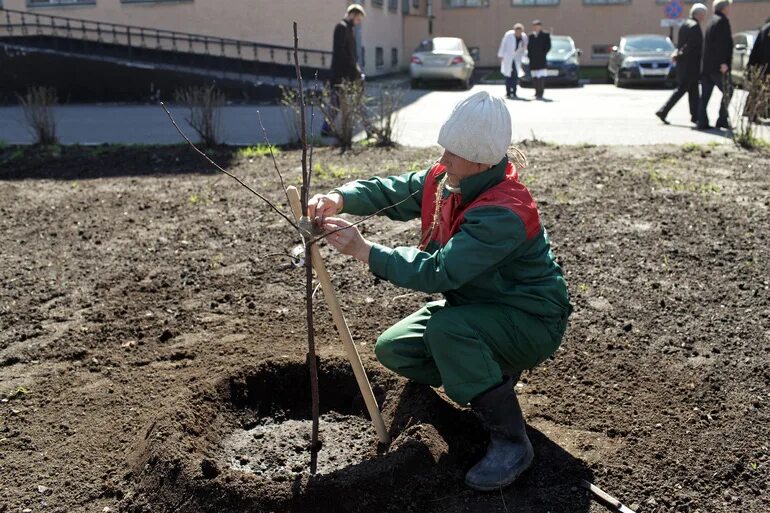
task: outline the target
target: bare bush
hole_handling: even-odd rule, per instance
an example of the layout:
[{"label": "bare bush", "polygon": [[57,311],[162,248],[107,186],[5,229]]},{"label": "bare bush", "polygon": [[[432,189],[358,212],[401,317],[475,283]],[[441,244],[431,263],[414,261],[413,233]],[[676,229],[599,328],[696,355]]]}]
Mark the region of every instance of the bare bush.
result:
[{"label": "bare bush", "polygon": [[329,132],[337,139],[339,148],[344,151],[352,147],[353,139],[356,129],[364,119],[364,114],[363,110],[365,99],[363,83],[359,81],[345,81],[332,87],[324,87],[323,91],[314,99],[316,106],[321,113],[329,128]]},{"label": "bare bush", "polygon": [[35,144],[42,145],[52,145],[57,143],[56,128],[56,123],[53,108],[58,102],[55,88],[41,87],[30,87],[23,96],[19,95],[18,98],[23,111],[27,127],[35,139]]},{"label": "bare bush", "polygon": [[766,118],[770,109],[770,76],[766,74],[766,66],[760,67],[749,67],[745,74],[744,87],[747,93],[737,104],[736,124],[733,130],[733,140],[739,146],[750,149],[760,146],[762,142],[756,133],[757,125],[762,118]]},{"label": "bare bush", "polygon": [[193,86],[176,91],[175,98],[177,102],[187,106],[190,110],[190,115],[186,120],[198,134],[204,146],[212,147],[218,145],[221,141],[221,109],[225,103],[225,95],[213,85],[207,86]]},{"label": "bare bush", "polygon": [[375,137],[375,145],[390,147],[395,146],[395,138],[396,134],[395,129],[397,122],[398,111],[401,106],[403,98],[403,91],[395,87],[391,88],[379,87],[376,95],[368,102],[369,106],[367,119],[363,120],[370,136]]},{"label": "bare bush", "polygon": [[299,104],[299,95],[297,90],[291,87],[281,86],[280,89],[281,91],[280,102],[284,109],[282,109],[282,114],[289,136],[289,145],[295,145],[299,144],[302,138],[300,124],[301,114]]}]

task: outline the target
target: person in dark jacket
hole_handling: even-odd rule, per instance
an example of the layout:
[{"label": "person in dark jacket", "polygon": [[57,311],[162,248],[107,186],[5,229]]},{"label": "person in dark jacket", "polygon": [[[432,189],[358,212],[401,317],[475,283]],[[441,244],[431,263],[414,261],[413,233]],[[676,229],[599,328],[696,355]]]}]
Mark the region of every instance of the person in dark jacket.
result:
[{"label": "person in dark jacket", "polygon": [[765,66],[765,74],[770,74],[770,16],[760,29],[751,51],[748,63],[749,66],[756,66],[760,67]]},{"label": "person in dark jacket", "polygon": [[362,23],[366,13],[360,4],[351,4],[346,11],[346,16],[335,26],[333,38],[333,50],[331,67],[332,77],[332,85],[341,84],[344,80],[355,81],[361,80],[361,70],[357,61],[357,46],[354,32],[354,28]]},{"label": "person in dark jacket", "polygon": [[[764,25],[760,29],[751,51],[748,63],[748,69],[764,69],[765,76],[770,75],[770,16]],[[757,121],[758,117],[770,118],[770,105],[767,106],[765,112],[762,114],[762,108],[754,105],[754,102],[758,101],[754,92],[749,91],[749,97],[746,102],[745,115],[753,117],[752,121]]]},{"label": "person in dark jacket", "polygon": [[710,129],[707,112],[708,103],[715,86],[722,92],[723,97],[720,105],[719,116],[716,123],[716,128],[730,129],[728,117],[728,108],[732,94],[732,86],[730,74],[733,46],[731,27],[728,18],[731,6],[733,0],[714,0],[714,15],[706,30],[704,40],[705,40],[702,64],[702,74],[701,78],[702,94],[699,106],[698,129]]},{"label": "person in dark jacket", "polygon": [[[360,4],[350,4],[346,10],[346,16],[335,27],[333,35],[333,44],[330,85],[332,89],[332,104],[338,108],[339,102],[338,87],[345,82],[357,82],[363,79],[361,70],[357,60],[357,45],[354,32],[354,28],[362,23],[366,13]],[[322,135],[330,135],[331,131],[329,124],[325,120],[320,131]]]},{"label": "person in dark jacket", "polygon": [[703,3],[695,3],[690,10],[690,17],[680,28],[678,33],[677,52],[675,56],[677,68],[677,78],[678,86],[667,102],[656,114],[664,123],[668,124],[666,118],[669,112],[680,99],[687,93],[688,95],[691,121],[697,124],[698,118],[699,90],[699,81],[701,66],[703,35],[700,24],[704,20],[708,9]]},{"label": "person in dark jacket", "polygon": [[547,55],[551,48],[551,41],[549,33],[542,31],[542,23],[539,19],[532,22],[533,31],[529,36],[528,47],[527,47],[529,62],[530,72],[535,90],[535,99],[543,99],[545,84],[545,79],[547,75]]}]

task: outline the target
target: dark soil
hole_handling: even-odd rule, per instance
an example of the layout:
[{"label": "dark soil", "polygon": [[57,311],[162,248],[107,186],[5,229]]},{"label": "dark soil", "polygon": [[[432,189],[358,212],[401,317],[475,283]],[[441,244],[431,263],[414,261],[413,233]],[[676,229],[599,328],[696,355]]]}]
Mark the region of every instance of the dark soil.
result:
[{"label": "dark soil", "polygon": [[[361,265],[324,249],[327,264],[394,441],[389,448],[378,448],[329,314],[319,293],[316,302],[324,439],[316,477],[300,467],[311,459],[305,440],[310,399],[305,368],[304,275],[284,257],[299,241],[290,229],[246,191],[226,177],[214,174],[185,148],[56,148],[45,151],[0,148],[0,397],[0,511],[242,511],[599,512],[578,484],[589,479],[639,512],[763,512],[770,509],[770,215],[770,156],[725,146],[616,148],[526,145],[532,166],[521,174],[535,196],[572,292],[575,311],[562,347],[552,359],[523,376],[518,388],[536,452],[535,465],[507,490],[484,495],[465,489],[462,475],[484,451],[484,436],[470,412],[446,401],[441,392],[407,383],[379,366],[371,349],[377,334],[430,298],[374,280]],[[320,191],[351,178],[428,166],[437,150],[371,150],[343,155],[320,148],[313,157],[322,171],[313,184]],[[215,156],[254,187],[283,204],[268,158],[242,159],[235,150],[223,148]],[[366,237],[390,245],[416,243],[418,225],[373,220],[362,227]],[[299,153],[283,152],[278,161],[292,183],[298,182]],[[234,440],[247,434],[253,440],[241,446]]]}]

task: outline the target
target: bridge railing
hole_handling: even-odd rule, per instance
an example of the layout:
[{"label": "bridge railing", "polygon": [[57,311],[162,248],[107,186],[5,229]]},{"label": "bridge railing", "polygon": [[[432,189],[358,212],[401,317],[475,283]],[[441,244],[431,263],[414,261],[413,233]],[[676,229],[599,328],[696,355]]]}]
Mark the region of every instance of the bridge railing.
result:
[{"label": "bridge railing", "polygon": [[[251,41],[219,37],[82,19],[32,12],[5,9],[0,6],[0,41],[2,37],[47,36],[125,47],[125,59],[138,59],[142,49],[235,59],[259,63],[269,63],[279,65],[294,65],[292,47],[259,43]],[[301,66],[323,69],[329,68],[331,64],[331,52],[302,48],[297,51]]]}]

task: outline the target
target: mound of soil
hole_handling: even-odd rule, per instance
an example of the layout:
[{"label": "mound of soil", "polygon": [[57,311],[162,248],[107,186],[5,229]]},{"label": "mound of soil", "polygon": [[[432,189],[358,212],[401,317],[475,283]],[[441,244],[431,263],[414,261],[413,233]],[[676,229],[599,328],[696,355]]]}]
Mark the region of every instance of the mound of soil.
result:
[{"label": "mound of soil", "polygon": [[[553,358],[524,375],[517,387],[536,452],[534,466],[507,490],[481,495],[463,486],[463,474],[484,451],[485,437],[474,417],[433,390],[409,384],[378,366],[371,349],[377,334],[433,297],[378,282],[357,263],[324,249],[328,266],[367,371],[377,388],[393,443],[387,450],[378,448],[323,300],[316,298],[317,338],[324,383],[321,398],[325,439],[316,476],[304,471],[310,457],[304,444],[310,401],[305,371],[304,278],[284,257],[300,241],[285,225],[237,185],[186,158],[179,148],[100,149],[72,148],[35,156],[8,146],[0,151],[0,241],[3,257],[0,278],[0,511],[251,511],[590,512],[604,511],[579,488],[580,479],[591,480],[641,513],[765,512],[770,508],[770,452],[767,435],[770,394],[770,156],[723,147],[596,148],[531,145],[524,148],[533,164],[521,174],[537,199],[557,255],[569,281],[575,309],[565,341]],[[344,155],[318,148],[315,190],[326,190],[350,178],[426,167],[438,154],[430,149],[369,150]],[[222,149],[228,168],[280,205],[283,201],[269,160]],[[376,219],[361,226],[366,237],[390,246],[416,243],[419,225]],[[286,151],[277,158],[290,184],[298,182],[299,153]]]}]

